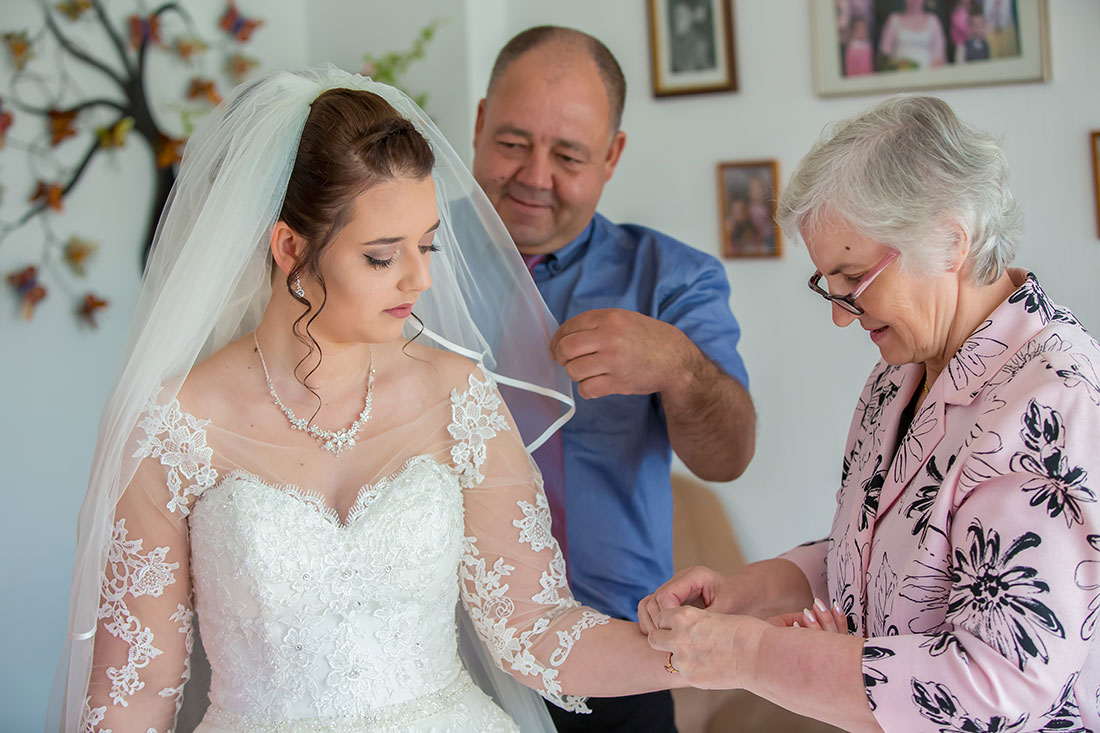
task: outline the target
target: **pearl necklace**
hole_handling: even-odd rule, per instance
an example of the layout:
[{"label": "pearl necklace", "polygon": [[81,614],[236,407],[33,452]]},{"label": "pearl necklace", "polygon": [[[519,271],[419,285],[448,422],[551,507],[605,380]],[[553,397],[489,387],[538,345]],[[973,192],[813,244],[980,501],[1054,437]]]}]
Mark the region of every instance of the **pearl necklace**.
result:
[{"label": "pearl necklace", "polygon": [[317,440],[323,449],[336,455],[356,445],[356,438],[363,426],[371,418],[372,402],[372,390],[374,382],[375,372],[373,361],[373,346],[370,346],[370,361],[364,409],[356,420],[349,427],[336,431],[325,430],[295,415],[293,411],[281,401],[275,390],[256,334],[254,332],[254,341],[269,389],[275,404],[284,413],[293,429],[305,432]]}]

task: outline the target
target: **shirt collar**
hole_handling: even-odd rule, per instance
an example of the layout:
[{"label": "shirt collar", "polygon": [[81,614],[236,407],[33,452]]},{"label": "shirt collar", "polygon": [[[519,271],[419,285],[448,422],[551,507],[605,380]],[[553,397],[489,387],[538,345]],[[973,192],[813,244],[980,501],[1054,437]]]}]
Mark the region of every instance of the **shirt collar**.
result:
[{"label": "shirt collar", "polygon": [[567,268],[580,258],[586,250],[593,236],[598,215],[595,215],[580,235],[568,244],[548,255],[546,265],[553,275]]}]

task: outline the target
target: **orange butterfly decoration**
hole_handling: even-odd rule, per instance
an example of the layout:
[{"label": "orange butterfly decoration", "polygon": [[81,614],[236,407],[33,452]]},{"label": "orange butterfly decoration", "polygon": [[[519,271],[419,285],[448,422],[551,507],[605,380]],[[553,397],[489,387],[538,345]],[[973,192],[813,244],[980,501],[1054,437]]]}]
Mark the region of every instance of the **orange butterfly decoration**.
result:
[{"label": "orange butterfly decoration", "polygon": [[47,114],[49,123],[50,135],[50,143],[51,147],[55,147],[66,139],[77,135],[77,130],[75,126],[75,122],[79,113],[77,110],[66,110],[48,109]]},{"label": "orange butterfly decoration", "polygon": [[60,2],[56,4],[57,10],[65,15],[71,20],[78,20],[84,12],[92,8],[91,0],[69,0],[65,2]]},{"label": "orange butterfly decoration", "polygon": [[6,133],[13,123],[14,119],[13,115],[9,112],[4,111],[2,107],[2,100],[0,100],[0,150],[4,149]]},{"label": "orange butterfly decoration", "polygon": [[133,129],[135,122],[134,118],[130,117],[126,117],[119,120],[111,126],[96,129],[100,147],[104,149],[118,149],[124,146],[129,133]]},{"label": "orange butterfly decoration", "polygon": [[12,58],[12,63],[17,71],[23,71],[26,65],[35,55],[32,45],[25,31],[13,32],[4,33],[1,37],[7,46]]},{"label": "orange butterfly decoration", "polygon": [[204,98],[214,105],[218,104],[223,100],[216,88],[216,83],[212,80],[199,77],[192,77],[187,95],[188,99],[195,99]]},{"label": "orange butterfly decoration", "polygon": [[36,266],[29,266],[22,270],[10,272],[7,276],[7,281],[15,289],[21,300],[23,318],[28,321],[32,320],[34,309],[47,295],[46,289],[38,283]]},{"label": "orange butterfly decoration", "polygon": [[159,169],[165,169],[181,161],[182,157],[182,149],[186,141],[183,139],[169,137],[160,133],[155,146],[156,164]]},{"label": "orange butterfly decoration", "polygon": [[64,252],[64,258],[76,275],[83,276],[86,274],[86,262],[98,249],[97,245],[91,242],[76,236],[72,236],[65,245]]},{"label": "orange butterfly decoration", "polygon": [[158,16],[154,15],[147,17],[143,17],[136,15],[130,15],[128,19],[130,34],[129,40],[131,48],[136,49],[144,43],[159,46],[163,44],[160,32],[160,21]]},{"label": "orange butterfly decoration", "polygon": [[100,298],[89,292],[85,295],[80,308],[78,314],[85,322],[93,328],[99,328],[95,318],[97,312],[108,305],[109,301]]},{"label": "orange butterfly decoration", "polygon": [[38,181],[36,189],[30,199],[31,203],[41,200],[51,209],[58,212],[62,211],[62,198],[64,194],[63,189],[60,185]]},{"label": "orange butterfly decoration", "polygon": [[227,7],[219,21],[219,26],[228,33],[233,36],[240,42],[247,42],[255,30],[262,24],[261,20],[243,17],[233,1],[229,0]]},{"label": "orange butterfly decoration", "polygon": [[236,84],[241,83],[250,71],[259,64],[258,59],[237,53],[229,57],[226,63],[226,70],[229,75]]},{"label": "orange butterfly decoration", "polygon": [[173,47],[177,55],[186,62],[190,62],[192,58],[195,54],[206,50],[207,46],[201,39],[185,37],[180,37],[175,40]]}]

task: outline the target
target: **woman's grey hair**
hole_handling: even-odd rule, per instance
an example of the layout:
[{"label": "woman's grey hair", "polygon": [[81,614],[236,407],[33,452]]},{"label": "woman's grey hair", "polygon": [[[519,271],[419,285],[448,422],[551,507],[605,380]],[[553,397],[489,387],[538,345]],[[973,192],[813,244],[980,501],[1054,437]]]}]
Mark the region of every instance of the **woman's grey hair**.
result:
[{"label": "woman's grey hair", "polygon": [[928,96],[897,96],[832,126],[802,160],[777,203],[777,220],[788,236],[801,236],[827,214],[845,220],[865,236],[899,250],[901,265],[915,272],[929,273],[948,269],[952,259],[956,227],[960,225],[970,238],[970,282],[980,286],[996,281],[1012,261],[1019,247],[1021,215],[1007,184],[1009,164],[995,138],[964,123],[944,101]]}]

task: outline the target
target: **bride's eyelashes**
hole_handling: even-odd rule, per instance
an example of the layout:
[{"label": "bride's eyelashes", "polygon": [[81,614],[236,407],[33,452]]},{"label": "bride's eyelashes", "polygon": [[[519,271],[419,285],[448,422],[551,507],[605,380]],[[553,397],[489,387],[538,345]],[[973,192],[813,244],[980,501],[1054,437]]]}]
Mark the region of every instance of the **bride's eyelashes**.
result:
[{"label": "bride's eyelashes", "polygon": [[[373,257],[369,255],[364,255],[369,264],[376,269],[384,269],[390,267],[395,261],[395,257],[391,257],[387,259],[381,259]],[[420,246],[419,249],[422,254],[426,254],[430,252],[436,252],[440,251],[440,246],[434,244]]]}]

